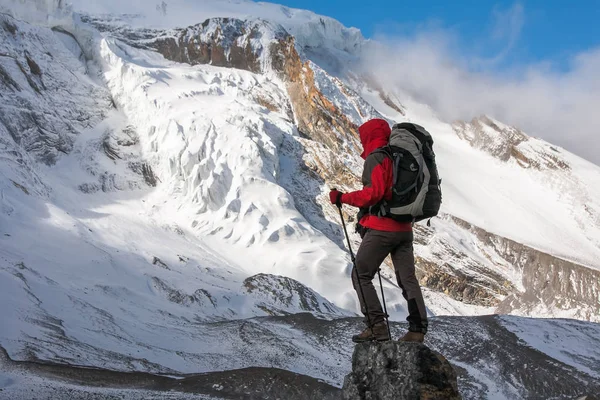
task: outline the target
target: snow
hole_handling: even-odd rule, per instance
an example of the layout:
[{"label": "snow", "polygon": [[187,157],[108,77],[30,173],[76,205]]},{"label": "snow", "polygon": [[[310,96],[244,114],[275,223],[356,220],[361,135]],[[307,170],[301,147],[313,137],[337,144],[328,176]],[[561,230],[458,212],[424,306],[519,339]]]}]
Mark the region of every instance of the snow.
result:
[{"label": "snow", "polygon": [[3,389],[4,389],[14,384],[13,378],[12,380],[11,377],[3,373],[0,373],[0,388]]},{"label": "snow", "polygon": [[65,6],[65,2],[61,0],[2,0],[0,3],[0,11],[14,17],[28,22],[45,26],[49,25],[57,25],[63,23],[69,23],[72,18],[70,5]]},{"label": "snow", "polygon": [[[257,106],[247,94],[261,95],[262,90],[282,102],[283,93],[263,77],[241,71],[230,71],[209,67],[163,66],[145,57],[143,53],[107,40],[102,44],[102,53],[107,65],[106,76],[115,99],[140,132],[151,134],[141,136],[142,154],[153,161],[160,180],[168,183],[167,196],[176,201],[175,205],[161,205],[164,194],[156,192],[151,202],[157,204],[153,211],[166,220],[191,221],[199,236],[214,233],[213,237],[228,238],[242,252],[248,274],[261,272],[282,273],[306,284],[338,301],[348,292],[347,283],[339,275],[338,284],[331,285],[327,276],[337,269],[333,265],[346,265],[345,254],[311,227],[293,207],[293,200],[277,183],[279,168],[277,151],[284,135],[293,134],[293,128],[284,115],[256,113]],[[285,254],[276,249],[286,247]],[[318,250],[312,244],[319,241]],[[194,205],[186,210],[183,206]]]},{"label": "snow", "polygon": [[[397,121],[404,120],[420,124],[432,133],[435,142],[434,147],[442,181],[443,202],[441,212],[455,216],[497,235],[511,239],[552,255],[600,270],[600,225],[598,225],[600,191],[600,168],[562,149],[560,154],[571,166],[571,171],[562,171],[525,169],[515,164],[503,162],[486,153],[473,148],[454,133],[451,125],[439,120],[434,112],[428,107],[416,104],[409,99],[404,102],[407,112],[405,117],[383,103],[376,92],[364,88],[360,94],[387,117]],[[532,138],[534,145],[550,147],[546,142]],[[585,207],[596,212],[586,212]]]},{"label": "snow", "polygon": [[[77,43],[96,43],[89,53],[100,68],[119,111],[105,111],[105,120],[78,131],[71,152],[58,158],[53,166],[36,165],[33,161],[2,165],[2,174],[19,175],[26,165],[33,165],[47,192],[42,196],[27,189],[34,180],[26,176],[19,180],[27,192],[3,179],[0,258],[2,262],[0,300],[6,307],[2,317],[12,321],[0,328],[2,343],[13,356],[34,345],[38,357],[73,362],[83,356],[88,364],[120,366],[106,354],[118,354],[124,358],[121,368],[165,369],[180,371],[208,370],[219,366],[211,359],[199,363],[196,353],[210,353],[211,346],[199,347],[198,321],[213,321],[309,311],[327,318],[350,316],[358,304],[349,279],[348,254],[309,224],[294,207],[294,200],[278,183],[280,176],[279,151],[284,139],[297,134],[287,115],[266,111],[253,100],[261,92],[283,104],[285,93],[267,77],[246,72],[206,66],[190,67],[170,63],[153,53],[136,50],[108,38],[98,37],[80,26],[73,30]],[[84,74],[86,70],[70,36],[35,27],[53,46],[62,47],[61,57],[69,61],[63,71],[50,70],[52,76],[71,76],[73,71]],[[299,287],[288,302],[279,301],[290,282],[272,279],[272,294],[249,293],[244,280],[261,272],[295,278],[310,288]],[[131,163],[148,162],[159,180],[156,190],[147,186],[142,177],[132,171]],[[405,317],[404,303],[399,290],[389,283],[394,292],[387,295],[396,318]],[[112,160],[102,152],[104,142],[116,146],[119,156]],[[104,82],[87,74],[80,79],[93,87]],[[303,299],[315,299],[311,309],[305,309]],[[82,110],[99,106],[80,103]],[[234,352],[225,344],[221,351]],[[114,145],[130,141],[137,144]],[[51,343],[65,343],[57,348]]]},{"label": "snow", "polygon": [[75,385],[21,371],[12,371],[0,373],[0,399],[21,400],[29,400],[34,398],[40,400],[96,399],[100,400],[121,398],[119,399],[138,400],[166,399],[183,400],[191,399],[198,400],[221,400],[214,397],[202,395],[177,392],[170,392],[134,389],[123,389]]},{"label": "snow", "polygon": [[[12,356],[24,357],[31,352],[40,358],[129,370],[195,372],[277,362],[279,366],[333,381],[340,377],[344,356],[310,339],[306,333],[284,324],[241,321],[247,318],[309,312],[321,318],[334,319],[355,315],[359,306],[350,282],[350,259],[344,247],[335,208],[327,203],[327,183],[297,171],[302,167],[337,156],[323,145],[301,137],[285,111],[270,111],[256,102],[257,97],[271,98],[276,105],[290,103],[284,84],[271,75],[211,66],[189,66],[169,62],[156,53],[133,48],[90,29],[51,2],[39,2],[14,14],[42,26],[17,21],[19,30],[31,33],[28,48],[16,40],[3,42],[3,51],[30,52],[44,70],[44,83],[53,90],[50,103],[40,100],[14,64],[11,71],[25,90],[18,93],[40,114],[58,116],[48,128],[61,133],[60,122],[76,120],[68,136],[72,148],[57,152],[50,167],[36,161],[36,151],[25,151],[0,125],[2,160],[0,167],[0,300],[3,305],[0,341]],[[569,172],[526,170],[517,165],[502,162],[460,140],[449,124],[439,120],[430,108],[394,91],[390,97],[403,100],[406,116],[387,106],[376,91],[330,75],[332,68],[319,67],[314,58],[311,62],[317,87],[356,124],[382,113],[386,118],[418,122],[433,132],[443,181],[444,213],[549,253],[599,268],[600,169],[561,149],[561,156],[572,166]],[[161,22],[135,18],[131,21],[168,26],[198,22],[208,16],[249,16],[271,19],[297,35],[304,55],[333,56],[332,65],[356,55],[362,39],[357,32],[327,18],[270,4],[244,1],[207,1],[178,20],[186,1],[169,2],[169,18]],[[434,221],[430,245],[415,245],[418,255],[451,259],[449,249],[496,273],[522,291],[521,272],[477,241],[475,236],[445,217]],[[541,339],[534,322],[530,331],[511,326],[523,340],[577,368],[592,370],[583,357],[585,347],[575,347],[572,354],[559,351],[564,337],[595,345],[588,337],[570,336],[565,329],[555,338]],[[493,313],[493,308],[465,304],[431,290],[424,290],[430,315],[479,315]],[[269,335],[304,352],[302,363],[287,358],[286,347],[273,349],[261,343],[259,354],[239,356],[253,335]],[[384,271],[385,298],[393,321],[406,318],[406,305],[390,271]],[[361,165],[358,154],[340,154],[338,159],[358,177]],[[138,172],[142,164],[156,176],[156,187]],[[2,374],[0,386],[13,383],[11,375]],[[122,4],[122,11],[135,12],[136,3]],[[120,156],[110,158],[104,146],[114,147]],[[48,50],[62,61],[58,67],[47,56]],[[47,29],[58,24],[74,35]],[[230,332],[214,328],[232,321]],[[532,140],[532,151],[548,144]],[[91,11],[105,3],[84,3]],[[466,269],[467,263],[455,265],[456,270]],[[536,310],[550,316],[555,310]]]},{"label": "snow", "polygon": [[519,339],[523,341],[529,346],[551,357],[586,373],[595,378],[600,378],[600,369],[598,369],[598,359],[600,359],[600,347],[598,342],[600,337],[600,325],[587,325],[575,320],[551,320],[543,319],[530,321],[522,325],[509,317],[501,317],[500,320],[504,327],[516,334]]}]

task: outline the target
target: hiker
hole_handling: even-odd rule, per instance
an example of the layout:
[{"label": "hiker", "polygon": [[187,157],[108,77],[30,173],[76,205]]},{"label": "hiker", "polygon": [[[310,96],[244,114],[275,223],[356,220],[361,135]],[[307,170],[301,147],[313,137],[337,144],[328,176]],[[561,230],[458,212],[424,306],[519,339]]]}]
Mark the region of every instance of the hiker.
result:
[{"label": "hiker", "polygon": [[330,202],[340,207],[342,203],[360,208],[358,216],[357,231],[363,240],[356,255],[352,276],[353,286],[357,293],[367,329],[351,338],[355,342],[390,340],[388,328],[384,322],[386,318],[372,281],[384,260],[390,253],[398,283],[408,304],[409,331],[399,340],[411,342],[423,342],[428,326],[427,315],[422,293],[415,273],[412,222],[400,222],[391,218],[390,213],[383,217],[379,211],[383,201],[392,199],[393,180],[395,180],[394,163],[389,154],[380,150],[389,145],[391,130],[388,123],[381,119],[373,119],[360,126],[359,132],[363,150],[361,157],[365,160],[362,178],[363,189],[345,194],[333,189],[330,193]]}]

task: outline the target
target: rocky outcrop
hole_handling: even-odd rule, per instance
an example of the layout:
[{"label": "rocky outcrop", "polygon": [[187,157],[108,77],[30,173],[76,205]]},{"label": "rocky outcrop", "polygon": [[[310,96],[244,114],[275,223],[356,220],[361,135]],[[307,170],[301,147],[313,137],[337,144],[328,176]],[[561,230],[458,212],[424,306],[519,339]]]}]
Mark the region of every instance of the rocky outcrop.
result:
[{"label": "rocky outcrop", "polygon": [[524,168],[563,170],[570,170],[569,164],[560,157],[560,153],[558,149],[549,145],[543,145],[539,143],[531,144],[531,138],[518,129],[514,127],[504,125],[486,116],[482,116],[474,119],[469,123],[461,121],[453,124],[453,129],[459,137],[468,142],[475,148],[482,150],[503,161],[513,160],[519,165]]},{"label": "rocky outcrop", "polygon": [[265,274],[257,274],[244,280],[243,285],[243,289],[249,297],[257,299],[257,306],[270,315],[285,315],[290,313],[284,310],[296,309],[299,312],[310,312],[316,315],[322,315],[339,313],[341,311],[337,307],[304,285],[297,281],[287,277]]},{"label": "rocky outcrop", "polygon": [[262,20],[242,20],[234,18],[210,18],[201,23],[189,27],[169,30],[143,29],[133,29],[128,26],[116,26],[103,19],[85,15],[82,19],[102,31],[108,31],[120,40],[133,47],[156,51],[169,60],[192,65],[213,65],[218,67],[235,68],[250,71],[256,73],[263,73],[269,66],[263,64],[264,60],[268,59],[267,53],[271,52],[271,44],[276,43],[285,43],[293,40],[291,35],[281,26]]},{"label": "rocky outcrop", "polygon": [[358,151],[358,125],[353,122],[317,88],[315,81],[315,73],[308,62],[303,63],[294,47],[291,46],[283,50],[286,54],[284,67],[281,71],[288,84],[288,92],[293,108],[299,130],[318,142],[324,144],[332,150],[339,150],[344,140],[355,144],[355,151]]},{"label": "rocky outcrop", "polygon": [[433,351],[426,346],[421,344],[388,341],[379,343],[375,342],[358,344],[355,348],[352,359],[352,372],[344,379],[343,394],[343,400],[365,400],[369,399],[388,400],[437,399],[442,400],[461,399],[458,390],[456,373],[448,361],[440,354]]},{"label": "rocky outcrop", "polygon": [[600,271],[584,267],[552,256],[513,242],[513,248],[515,256],[526,262],[523,268],[523,285],[526,291],[513,293],[500,303],[496,311],[500,313],[514,313],[524,315],[538,315],[548,310],[560,310],[564,316],[596,322],[600,322]]},{"label": "rocky outcrop", "polygon": [[165,58],[175,61],[193,65],[200,64],[208,64],[216,66],[242,69],[257,73],[264,72],[260,61],[261,54],[268,49],[264,49],[263,36],[268,28],[270,36],[269,41],[284,41],[290,36],[283,28],[276,26],[271,26],[267,22],[261,21],[248,22],[237,19],[223,18],[213,18],[194,26],[168,33],[155,39],[149,46],[162,54]]},{"label": "rocky outcrop", "polygon": [[[418,256],[415,259],[417,277],[423,286],[436,291],[441,292],[456,300],[460,301],[466,304],[470,304],[489,307],[499,304],[503,297],[511,293],[509,290],[514,288],[512,284],[500,275],[491,270],[474,265],[475,268],[464,271],[456,265],[442,262],[434,262]],[[477,274],[475,270],[483,271],[484,275]]]}]

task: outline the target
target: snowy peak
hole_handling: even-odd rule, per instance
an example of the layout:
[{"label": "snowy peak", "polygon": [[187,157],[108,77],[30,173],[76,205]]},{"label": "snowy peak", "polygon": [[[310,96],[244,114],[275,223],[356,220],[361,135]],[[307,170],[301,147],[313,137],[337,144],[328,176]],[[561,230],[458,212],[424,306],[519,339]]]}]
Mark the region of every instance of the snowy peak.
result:
[{"label": "snowy peak", "polygon": [[83,20],[91,23],[99,29],[107,32],[128,44],[140,48],[152,49],[163,55],[166,59],[181,63],[186,63],[191,65],[206,64],[215,66],[240,69],[258,73],[265,72],[272,63],[272,54],[277,52],[276,48],[271,49],[272,46],[282,45],[292,40],[291,36],[282,26],[258,19],[246,20],[231,18],[212,18],[198,24],[186,28],[165,30],[145,29],[133,29],[128,26],[113,23],[103,18],[84,16]]},{"label": "snowy peak", "polygon": [[[195,25],[210,18],[232,18],[241,20],[256,19],[263,19],[282,26],[295,37],[300,48],[308,50],[312,49],[327,54],[332,52],[355,56],[359,55],[366,41],[359,30],[355,28],[348,28],[335,19],[326,16],[318,15],[311,11],[292,8],[267,2],[257,2],[249,0],[204,0],[200,2],[191,2],[184,0],[171,0],[155,9],[137,4],[128,4],[116,9],[106,6],[102,0],[90,5],[87,0],[72,0],[75,10],[96,15],[104,14],[104,19],[112,19],[114,23],[124,24],[138,28],[172,29]],[[113,12],[107,16],[106,12]]]},{"label": "snowy peak", "polygon": [[[200,24],[183,29],[165,30],[133,29],[107,20],[103,17],[85,17],[84,20],[137,48],[157,51],[169,60],[192,65],[208,65],[239,69],[262,74],[282,82],[290,102],[278,102],[269,96],[259,95],[255,96],[257,102],[270,110],[287,114],[290,120],[294,119],[300,133],[334,150],[353,155],[359,154],[358,127],[365,119],[382,116],[340,79],[332,76],[312,61],[304,61],[295,38],[280,25],[262,20],[242,20],[231,18],[211,18]],[[321,168],[321,175],[339,175],[338,171],[332,174]],[[341,180],[349,182],[349,177]]]},{"label": "snowy peak", "polygon": [[511,161],[524,168],[559,170],[570,170],[569,164],[561,155],[561,151],[542,140],[531,138],[517,128],[505,125],[486,116],[474,118],[470,123],[464,122],[457,122],[453,124],[453,128],[457,135],[475,148],[482,150],[505,162]]}]

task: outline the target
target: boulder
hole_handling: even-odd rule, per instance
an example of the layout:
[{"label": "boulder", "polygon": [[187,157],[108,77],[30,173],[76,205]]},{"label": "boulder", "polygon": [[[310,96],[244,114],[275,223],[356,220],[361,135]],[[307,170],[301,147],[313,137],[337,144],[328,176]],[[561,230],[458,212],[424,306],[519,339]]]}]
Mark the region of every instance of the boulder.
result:
[{"label": "boulder", "polygon": [[391,341],[385,342],[369,342],[356,345],[352,359],[352,372],[345,378],[343,388],[343,400],[409,400],[461,399],[457,385],[457,375],[450,363],[441,355],[422,344]]}]

